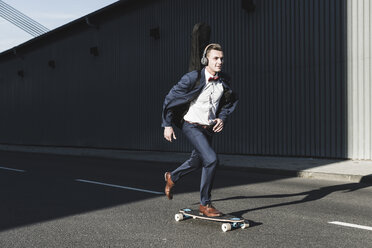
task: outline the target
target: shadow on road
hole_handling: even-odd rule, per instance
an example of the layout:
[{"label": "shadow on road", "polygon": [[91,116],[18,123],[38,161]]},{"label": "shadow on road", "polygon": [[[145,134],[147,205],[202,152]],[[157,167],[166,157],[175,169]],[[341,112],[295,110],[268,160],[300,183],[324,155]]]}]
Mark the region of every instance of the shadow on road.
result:
[{"label": "shadow on road", "polygon": [[366,188],[371,186],[370,184],[360,183],[349,183],[347,184],[337,185],[324,187],[314,190],[297,193],[291,194],[279,194],[256,196],[237,196],[221,199],[217,199],[213,202],[224,201],[228,201],[245,199],[262,198],[285,198],[297,196],[304,196],[304,199],[298,200],[269,205],[256,208],[249,209],[228,213],[240,217],[249,212],[272,208],[304,203],[319,200],[335,192],[347,193],[356,191],[360,189]]},{"label": "shadow on road", "polygon": [[[127,160],[45,154],[12,152],[0,152],[0,165],[26,171],[23,173],[4,170],[0,170],[0,196],[1,200],[0,209],[0,231],[42,222],[89,212],[153,198],[166,201],[165,196],[96,185],[79,182],[75,179],[81,179],[142,189],[163,192],[165,183],[163,177],[164,172],[175,169],[178,163],[159,163]],[[224,177],[216,180],[220,181],[214,186],[217,188],[266,182],[282,179],[283,176],[253,174],[249,172],[241,172],[221,170],[220,175]],[[184,178],[181,183],[176,186],[176,194],[199,191],[200,171]]]}]

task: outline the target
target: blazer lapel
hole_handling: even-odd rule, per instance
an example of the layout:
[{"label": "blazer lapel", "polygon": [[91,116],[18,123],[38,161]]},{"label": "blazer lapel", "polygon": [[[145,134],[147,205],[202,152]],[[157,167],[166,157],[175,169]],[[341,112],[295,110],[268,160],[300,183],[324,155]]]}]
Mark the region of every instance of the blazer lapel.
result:
[{"label": "blazer lapel", "polygon": [[201,70],[200,79],[200,83],[198,89],[203,89],[206,84],[205,73],[205,67]]},{"label": "blazer lapel", "polygon": [[229,90],[231,90],[231,89],[228,83],[226,83],[226,79],[225,79],[222,73],[221,72],[222,75],[220,77],[220,79],[219,79],[223,86],[225,88]]},{"label": "blazer lapel", "polygon": [[187,101],[191,101],[197,97],[205,86],[206,85],[205,74],[205,68],[201,69],[199,85],[194,88],[188,93],[186,97],[189,100]]}]

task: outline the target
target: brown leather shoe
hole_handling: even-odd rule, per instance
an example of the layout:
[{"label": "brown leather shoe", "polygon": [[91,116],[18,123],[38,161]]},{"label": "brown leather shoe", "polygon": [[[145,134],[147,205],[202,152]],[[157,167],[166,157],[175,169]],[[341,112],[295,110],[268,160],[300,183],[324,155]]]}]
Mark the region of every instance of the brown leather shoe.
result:
[{"label": "brown leather shoe", "polygon": [[222,213],[215,208],[210,204],[205,205],[207,206],[200,205],[199,207],[199,211],[200,215],[204,215],[208,217],[218,217],[223,215]]},{"label": "brown leather shoe", "polygon": [[172,180],[171,178],[171,174],[170,172],[166,172],[164,176],[166,183],[165,189],[165,193],[169,200],[172,200],[173,196],[173,192],[172,188],[173,188],[175,184]]}]

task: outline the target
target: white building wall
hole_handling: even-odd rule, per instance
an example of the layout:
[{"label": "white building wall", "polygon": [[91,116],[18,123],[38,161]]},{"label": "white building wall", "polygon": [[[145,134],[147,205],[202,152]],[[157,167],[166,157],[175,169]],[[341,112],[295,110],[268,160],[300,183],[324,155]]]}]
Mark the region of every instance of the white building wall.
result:
[{"label": "white building wall", "polygon": [[372,103],[371,98],[372,94],[371,79],[371,48],[372,44],[371,33],[371,16],[372,5],[371,0],[348,0],[347,5],[347,54],[348,96],[348,157],[354,159],[372,159],[371,144],[372,137],[371,133],[372,125],[371,116]]}]

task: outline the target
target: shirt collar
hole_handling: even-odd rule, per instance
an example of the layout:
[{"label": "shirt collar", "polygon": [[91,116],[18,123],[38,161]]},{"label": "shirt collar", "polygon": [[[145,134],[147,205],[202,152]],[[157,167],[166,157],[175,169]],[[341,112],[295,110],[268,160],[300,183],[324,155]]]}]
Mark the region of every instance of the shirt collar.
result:
[{"label": "shirt collar", "polygon": [[[213,77],[213,75],[208,72],[206,68],[205,70],[205,73],[206,83],[209,83],[208,79],[211,77]],[[217,72],[215,76],[218,76],[218,74]]]}]

